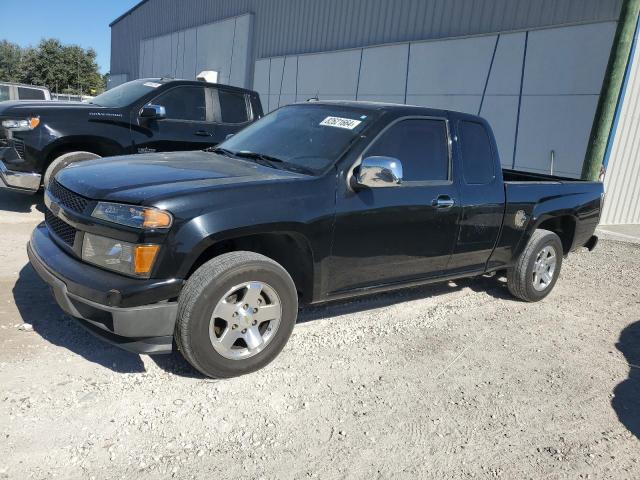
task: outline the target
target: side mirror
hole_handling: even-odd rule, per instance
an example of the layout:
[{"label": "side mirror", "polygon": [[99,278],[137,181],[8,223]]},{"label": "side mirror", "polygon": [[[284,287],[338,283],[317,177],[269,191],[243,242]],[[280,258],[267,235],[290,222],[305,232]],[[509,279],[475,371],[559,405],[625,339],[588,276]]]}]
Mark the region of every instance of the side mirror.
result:
[{"label": "side mirror", "polygon": [[226,134],[225,140],[227,140],[234,136],[236,134],[231,133],[227,135]]},{"label": "side mirror", "polygon": [[150,104],[143,107],[140,112],[140,117],[144,119],[150,120],[154,119],[159,120],[166,118],[166,110],[164,106],[156,105],[152,105]]},{"label": "side mirror", "polygon": [[401,162],[397,158],[382,156],[373,156],[363,159],[361,163],[356,169],[355,176],[356,184],[363,187],[374,188],[395,186],[401,184],[403,176],[403,170]]}]

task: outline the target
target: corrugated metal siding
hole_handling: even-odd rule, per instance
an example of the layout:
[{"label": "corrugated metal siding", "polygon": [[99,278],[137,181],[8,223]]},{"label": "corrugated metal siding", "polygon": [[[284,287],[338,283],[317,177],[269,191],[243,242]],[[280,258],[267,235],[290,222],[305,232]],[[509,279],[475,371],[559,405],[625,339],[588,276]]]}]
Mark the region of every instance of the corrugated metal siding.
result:
[{"label": "corrugated metal siding", "polygon": [[613,143],[605,180],[606,201],[601,221],[602,225],[627,224],[640,224],[640,68],[640,48],[636,45],[626,90]]},{"label": "corrugated metal siding", "polygon": [[622,0],[181,0],[149,0],[112,25],[111,73],[128,74],[129,78],[138,78],[140,40],[247,13],[255,13],[255,29],[253,59],[297,53],[308,53],[406,41],[431,39],[534,28],[547,26],[618,19]]}]

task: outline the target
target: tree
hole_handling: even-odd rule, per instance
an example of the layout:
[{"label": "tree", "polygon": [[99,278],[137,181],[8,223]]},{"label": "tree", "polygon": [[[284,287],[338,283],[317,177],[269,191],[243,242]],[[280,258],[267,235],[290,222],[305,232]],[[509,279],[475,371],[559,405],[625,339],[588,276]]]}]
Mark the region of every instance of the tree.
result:
[{"label": "tree", "polygon": [[[63,45],[58,39],[43,39],[37,46],[23,49],[8,42],[0,42],[0,80],[11,80],[25,83],[45,86],[53,91],[77,94],[89,94],[94,95],[103,91],[106,87],[103,76],[99,73],[96,61],[96,52],[92,49],[85,49],[76,45]],[[11,65],[12,71],[18,72],[11,77],[1,69],[4,64]],[[14,59],[16,48],[19,53],[17,67]],[[9,45],[3,49],[4,44]]]},{"label": "tree", "polygon": [[0,43],[0,80],[16,82],[20,80],[21,74],[21,64],[22,50],[20,46],[9,42],[3,39]]}]

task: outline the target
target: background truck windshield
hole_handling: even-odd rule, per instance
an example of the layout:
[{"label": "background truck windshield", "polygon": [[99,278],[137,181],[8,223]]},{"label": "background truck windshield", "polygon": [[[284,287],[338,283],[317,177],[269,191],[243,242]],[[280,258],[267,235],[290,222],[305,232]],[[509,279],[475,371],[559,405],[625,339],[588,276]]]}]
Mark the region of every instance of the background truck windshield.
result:
[{"label": "background truck windshield", "polygon": [[119,108],[127,106],[148,93],[154,90],[162,84],[152,79],[142,79],[125,83],[103,93],[95,97],[90,103],[100,106],[114,108]]},{"label": "background truck windshield", "polygon": [[340,156],[351,143],[373,120],[373,111],[341,106],[311,104],[286,106],[268,115],[224,142],[219,146],[234,153],[243,152],[252,152],[277,158],[289,164],[302,168],[316,175],[321,173]]}]

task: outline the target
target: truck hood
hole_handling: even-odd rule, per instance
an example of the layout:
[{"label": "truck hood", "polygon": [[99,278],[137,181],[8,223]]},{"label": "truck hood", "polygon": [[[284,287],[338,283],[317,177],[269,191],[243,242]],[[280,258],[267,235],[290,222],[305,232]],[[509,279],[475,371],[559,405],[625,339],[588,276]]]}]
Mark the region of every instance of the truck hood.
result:
[{"label": "truck hood", "polygon": [[187,152],[156,153],[116,157],[82,162],[68,167],[55,176],[59,183],[74,192],[91,199],[136,204],[151,204],[181,194],[211,189],[226,185],[304,178],[309,177],[296,173],[267,167],[245,160],[231,158],[208,152],[195,151]]},{"label": "truck hood", "polygon": [[80,102],[72,102],[37,100],[38,101],[19,100],[17,101],[10,101],[0,102],[0,115],[17,114],[28,114],[51,110],[59,111],[60,110],[77,110],[100,109],[104,107],[98,107],[98,106]]},{"label": "truck hood", "polygon": [[79,102],[47,101],[26,101],[10,101],[0,102],[0,117],[7,118],[26,118],[30,116],[42,116],[45,122],[49,119],[64,117],[67,120],[74,118],[79,118],[100,121],[116,121],[123,118],[126,114],[123,110],[114,108],[103,107],[87,103]]}]

